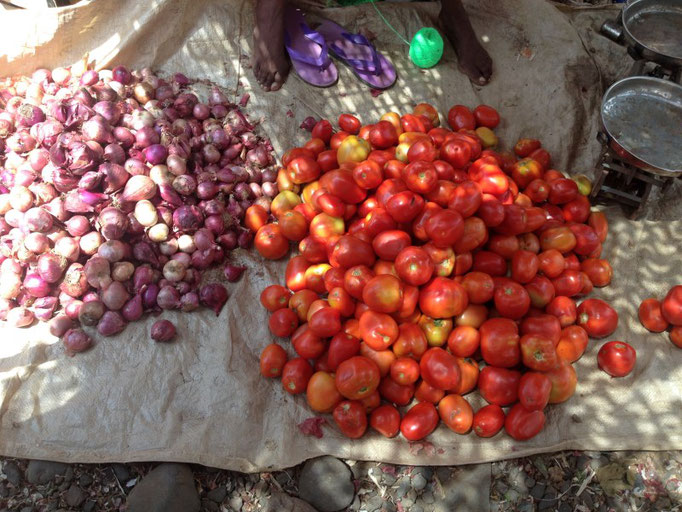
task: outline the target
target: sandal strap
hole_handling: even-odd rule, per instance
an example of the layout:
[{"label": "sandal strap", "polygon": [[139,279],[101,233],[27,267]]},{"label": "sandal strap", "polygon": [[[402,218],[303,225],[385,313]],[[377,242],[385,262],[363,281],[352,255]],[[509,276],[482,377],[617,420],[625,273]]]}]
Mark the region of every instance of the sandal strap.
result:
[{"label": "sandal strap", "polygon": [[343,31],[342,36],[351,42],[358,45],[367,46],[370,50],[372,57],[372,61],[362,59],[348,58],[345,52],[340,46],[335,43],[331,43],[330,47],[335,54],[353,67],[360,71],[371,73],[377,75],[381,74],[382,70],[380,56],[374,47],[366,37],[361,34],[351,34]]},{"label": "sandal strap", "polygon": [[324,68],[328,67],[331,62],[327,45],[323,37],[317,32],[311,29],[305,23],[301,23],[301,28],[306,38],[317,44],[321,47],[322,51],[320,55],[316,57],[298,51],[293,48],[291,44],[291,39],[288,33],[285,33],[285,46],[289,54],[292,59],[309,65]]}]

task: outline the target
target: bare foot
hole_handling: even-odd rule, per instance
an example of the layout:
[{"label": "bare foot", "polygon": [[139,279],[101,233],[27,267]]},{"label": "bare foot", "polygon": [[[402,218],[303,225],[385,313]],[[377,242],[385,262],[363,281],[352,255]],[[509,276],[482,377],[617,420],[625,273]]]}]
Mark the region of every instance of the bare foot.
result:
[{"label": "bare foot", "polygon": [[440,18],[446,35],[457,53],[460,68],[475,84],[484,85],[488,83],[492,74],[492,59],[480,43],[471,25],[467,14],[462,5],[460,0],[443,0]]},{"label": "bare foot", "polygon": [[283,38],[284,32],[283,20],[286,0],[257,0],[255,11],[255,26],[253,36],[254,53],[252,59],[252,68],[257,81],[265,91],[274,91],[279,90],[286,79],[289,69],[289,63],[286,56]]}]

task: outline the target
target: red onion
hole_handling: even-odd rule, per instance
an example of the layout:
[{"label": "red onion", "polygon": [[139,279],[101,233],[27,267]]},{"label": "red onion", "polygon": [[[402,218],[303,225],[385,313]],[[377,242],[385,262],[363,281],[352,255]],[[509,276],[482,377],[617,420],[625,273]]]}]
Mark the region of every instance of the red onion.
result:
[{"label": "red onion", "polygon": [[88,350],[93,345],[93,341],[91,337],[86,334],[82,329],[69,329],[64,335],[62,339],[67,355],[72,357],[76,354]]},{"label": "red onion", "polygon": [[50,292],[50,285],[36,272],[28,272],[25,277],[23,283],[24,290],[34,297],[39,298],[47,296]]},{"label": "red onion", "polygon": [[[177,261],[181,263],[186,267],[189,267],[191,264],[191,255],[187,252],[180,252],[182,253],[177,253],[172,255],[171,258],[173,261]],[[197,251],[195,249],[192,253],[192,254]]]},{"label": "red onion", "polygon": [[233,231],[229,231],[219,236],[217,240],[220,245],[226,250],[230,250],[235,249],[238,245],[238,240],[237,233]]},{"label": "red onion", "polygon": [[91,86],[95,84],[99,79],[98,73],[93,70],[87,70],[82,75],[80,80],[80,84],[86,86]]},{"label": "red onion", "polygon": [[117,281],[112,281],[109,285],[104,288],[101,295],[101,299],[104,304],[109,310],[116,311],[120,310],[130,298],[128,293],[123,284]]},{"label": "red onion", "polygon": [[79,263],[72,263],[67,270],[64,278],[60,285],[59,290],[72,297],[77,298],[83,295],[87,291],[88,283],[83,265]]},{"label": "red onion", "polygon": [[129,225],[128,217],[118,209],[109,207],[102,210],[98,218],[98,224],[101,234],[108,240],[117,240],[123,237]]},{"label": "red onion", "polygon": [[67,262],[65,258],[53,252],[49,252],[41,255],[38,259],[36,267],[37,272],[44,281],[48,283],[56,283],[61,279],[67,266]]},{"label": "red onion", "polygon": [[131,322],[138,320],[142,317],[143,313],[143,303],[141,295],[136,295],[125,303],[121,311],[122,316],[126,321]]},{"label": "red onion", "polygon": [[91,191],[95,189],[99,186],[102,181],[103,177],[102,175],[95,171],[89,171],[82,175],[78,183],[78,188],[82,190],[86,190]]},{"label": "red onion", "polygon": [[12,188],[9,195],[9,201],[12,208],[25,213],[33,205],[34,197],[31,191],[27,187],[18,185]]},{"label": "red onion", "polygon": [[37,298],[33,304],[33,311],[36,318],[40,321],[45,322],[49,321],[52,317],[56,308],[58,301],[57,297],[47,296],[48,297]]},{"label": "red onion", "polygon": [[161,184],[159,187],[159,193],[162,199],[172,206],[178,207],[184,204],[181,198],[176,191],[171,185]]},{"label": "red onion", "polygon": [[73,322],[67,315],[61,314],[56,316],[49,321],[48,326],[50,334],[54,336],[59,337],[63,336],[67,331],[73,327]]},{"label": "red onion", "polygon": [[137,130],[135,137],[135,147],[139,149],[143,149],[148,147],[152,145],[159,144],[160,140],[159,136],[154,129],[150,126],[144,126]]},{"label": "red onion", "polygon": [[110,142],[113,138],[109,130],[109,128],[104,118],[100,116],[97,116],[82,123],[82,130],[85,138],[101,143]]},{"label": "red onion", "polygon": [[164,320],[159,320],[154,323],[151,328],[151,338],[158,342],[168,342],[172,340],[176,335],[176,329],[173,323],[168,320],[162,319]]},{"label": "red onion", "polygon": [[209,249],[213,247],[215,243],[215,239],[214,235],[210,230],[205,228],[201,228],[195,233],[194,237],[194,241],[197,249],[201,250],[205,250]]},{"label": "red onion", "polygon": [[67,316],[73,320],[77,320],[81,309],[84,304],[81,300],[73,300],[64,306],[64,311]]},{"label": "red onion", "polygon": [[201,304],[213,310],[217,316],[218,316],[222,308],[227,301],[228,297],[227,291],[223,285],[216,283],[212,283],[203,286],[200,291],[199,295]]},{"label": "red onion", "polygon": [[134,264],[130,262],[124,261],[115,262],[112,268],[111,275],[114,280],[121,282],[126,282],[130,280],[134,274],[135,268]]},{"label": "red onion", "polygon": [[146,161],[152,165],[156,165],[161,164],[165,162],[168,155],[167,149],[163,146],[157,143],[150,145],[144,149],[143,153],[145,157]]},{"label": "red onion", "polygon": [[123,165],[126,159],[125,152],[121,145],[116,143],[112,143],[107,145],[104,149],[104,153],[103,156],[105,161],[115,163],[113,164]]},{"label": "red onion", "polygon": [[191,258],[191,265],[196,268],[200,270],[204,270],[208,268],[214,261],[214,254],[212,249],[202,251],[198,250],[192,253]]},{"label": "red onion", "polygon": [[163,274],[165,279],[172,282],[178,282],[182,280],[184,276],[186,270],[186,266],[180,262],[176,260],[170,260],[164,265],[163,270]]},{"label": "red onion", "polygon": [[67,230],[70,235],[75,237],[84,235],[92,229],[89,221],[87,217],[80,215],[75,215],[70,218],[66,221],[65,226]]},{"label": "red onion", "polygon": [[45,114],[39,107],[24,102],[17,111],[16,116],[16,122],[18,127],[30,127],[38,123],[45,121]]},{"label": "red onion", "polygon": [[157,307],[157,300],[160,289],[158,285],[153,283],[144,288],[142,295],[144,305],[146,309],[152,309]]},{"label": "red onion", "polygon": [[33,313],[28,309],[24,307],[17,307],[8,311],[6,321],[7,325],[11,327],[26,327],[33,323],[35,317]]},{"label": "red onion", "polygon": [[89,285],[97,289],[105,289],[112,281],[110,273],[110,263],[105,258],[94,256],[85,263],[84,269],[87,281]]},{"label": "red onion", "polygon": [[104,305],[101,301],[97,300],[83,303],[79,310],[78,317],[79,322],[83,325],[90,326],[96,325],[105,313],[106,309]]},{"label": "red onion", "polygon": [[246,266],[236,266],[229,263],[224,266],[224,274],[228,282],[236,282],[241,277],[242,273],[246,270]]},{"label": "red onion", "polygon": [[5,215],[5,220],[8,224],[10,226],[14,228],[18,228],[23,225],[24,213],[13,209],[8,211]]},{"label": "red onion", "polygon": [[86,190],[72,190],[65,195],[64,206],[67,211],[74,213],[88,213],[93,211],[95,206],[109,198],[106,194],[93,192]]},{"label": "red onion", "polygon": [[98,172],[103,175],[105,184],[104,191],[106,193],[110,193],[119,190],[126,184],[130,177],[130,175],[124,167],[116,163],[110,162],[105,162],[99,166]]},{"label": "red onion", "polygon": [[10,310],[14,308],[16,305],[13,300],[7,299],[0,299],[0,321],[5,321]]},{"label": "red onion", "polygon": [[24,240],[24,245],[26,249],[36,254],[40,254],[44,253],[49,250],[50,246],[50,240],[45,234],[41,233],[29,233]]},{"label": "red onion", "polygon": [[114,80],[124,85],[130,84],[132,78],[131,74],[126,67],[122,66],[115,66],[112,71],[112,76]]},{"label": "red onion", "polygon": [[63,257],[68,261],[75,262],[79,257],[80,253],[80,249],[79,242],[73,238],[65,237],[58,240],[55,244],[54,249],[55,253]]},{"label": "red onion", "polygon": [[113,129],[112,134],[115,140],[124,148],[130,148],[135,143],[136,139],[135,135],[130,131],[130,129],[124,126],[118,126]]},{"label": "red onion", "polygon": [[205,181],[198,184],[196,191],[197,196],[199,199],[206,200],[213,199],[218,193],[219,189],[218,184],[214,181]]},{"label": "red onion", "polygon": [[199,295],[195,292],[189,292],[182,295],[180,301],[180,310],[187,312],[196,310],[199,306]]},{"label": "red onion", "polygon": [[184,196],[188,196],[194,193],[197,188],[197,183],[194,177],[190,175],[185,174],[179,176],[174,179],[172,185],[175,190],[180,194]]},{"label": "red onion", "polygon": [[127,324],[121,315],[115,311],[106,311],[97,325],[97,331],[103,336],[107,337],[115,335],[123,331]]},{"label": "red onion", "polygon": [[90,256],[94,255],[98,250],[100,246],[104,241],[101,234],[96,231],[92,231],[84,235],[80,238],[79,245],[80,249],[85,255]]},{"label": "red onion", "polygon": [[162,309],[177,309],[180,304],[180,295],[178,291],[172,286],[163,286],[159,291],[156,300],[157,305]]},{"label": "red onion", "polygon": [[93,106],[93,110],[103,118],[108,124],[113,125],[117,124],[117,123],[120,118],[120,112],[116,106],[112,101],[100,101]]},{"label": "red onion", "polygon": [[150,244],[146,242],[139,242],[134,245],[133,250],[133,255],[138,261],[152,264],[154,266],[158,266],[158,257],[154,252]]},{"label": "red onion", "polygon": [[250,248],[253,241],[253,236],[250,230],[242,230],[238,235],[238,244],[240,248],[246,249]]},{"label": "red onion", "polygon": [[178,207],[173,214],[173,225],[176,230],[182,232],[191,233],[200,227],[203,221],[203,216],[200,211],[196,206],[185,206]]},{"label": "red onion", "polygon": [[133,278],[133,290],[138,294],[142,289],[142,288],[152,283],[154,274],[152,269],[147,265],[141,265],[143,266],[138,266],[135,270]]},{"label": "red onion", "polygon": [[119,240],[110,240],[100,245],[97,251],[98,255],[111,263],[115,263],[120,261],[126,257],[130,251],[127,245]]},{"label": "red onion", "polygon": [[126,184],[121,199],[123,201],[129,201],[136,202],[145,199],[152,199],[156,193],[157,189],[156,185],[148,176],[140,175],[130,177]]}]

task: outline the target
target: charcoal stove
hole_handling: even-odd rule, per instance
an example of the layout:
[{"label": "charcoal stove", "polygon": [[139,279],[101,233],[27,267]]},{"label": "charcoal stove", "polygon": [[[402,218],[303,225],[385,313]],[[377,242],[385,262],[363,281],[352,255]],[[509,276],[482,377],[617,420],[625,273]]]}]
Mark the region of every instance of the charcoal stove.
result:
[{"label": "charcoal stove", "polygon": [[591,199],[616,201],[626,206],[631,212],[631,217],[636,218],[642,211],[655,188],[664,193],[676,177],[682,177],[682,68],[682,0],[631,0],[622,10],[617,20],[604,22],[600,33],[620,44],[625,45],[634,62],[628,77],[613,84],[605,93],[601,109],[602,129],[598,135],[602,150],[595,171],[595,178],[591,195]]}]

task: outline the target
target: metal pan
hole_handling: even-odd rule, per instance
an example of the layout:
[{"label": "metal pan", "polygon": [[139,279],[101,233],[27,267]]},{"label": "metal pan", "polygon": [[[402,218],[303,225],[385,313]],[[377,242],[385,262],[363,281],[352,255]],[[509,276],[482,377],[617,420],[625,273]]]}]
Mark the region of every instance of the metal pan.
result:
[{"label": "metal pan", "polygon": [[612,85],[606,92],[602,100],[601,113],[602,124],[607,135],[611,146],[617,154],[634,164],[644,169],[663,176],[682,176],[682,86],[669,81],[651,77],[637,76],[623,79]]},{"label": "metal pan", "polygon": [[621,44],[627,44],[631,55],[637,59],[645,59],[666,66],[676,68],[682,67],[682,0],[634,0],[625,5],[617,22],[606,21],[602,26],[601,32],[608,37]]}]

